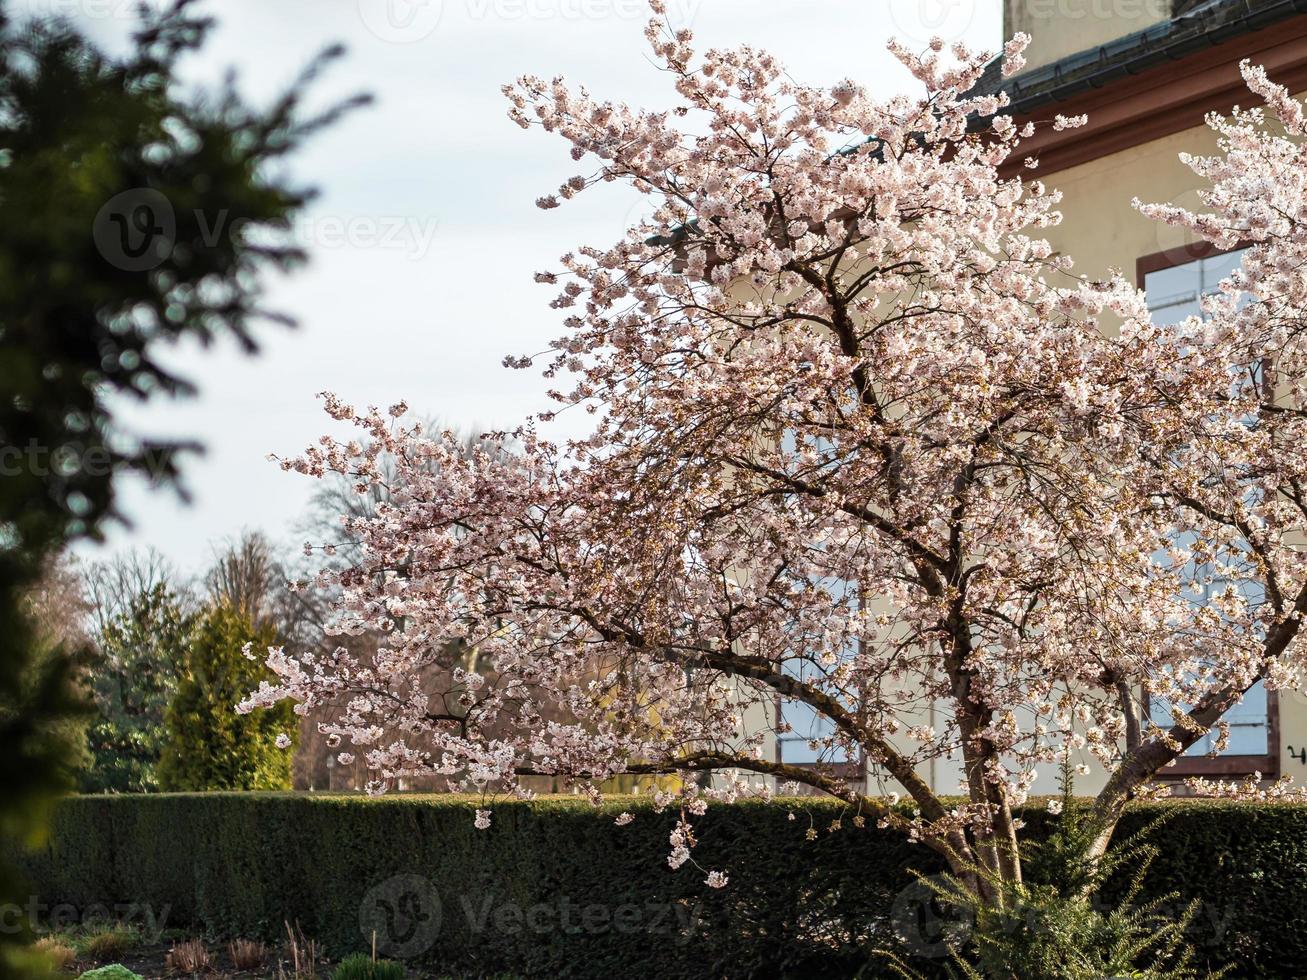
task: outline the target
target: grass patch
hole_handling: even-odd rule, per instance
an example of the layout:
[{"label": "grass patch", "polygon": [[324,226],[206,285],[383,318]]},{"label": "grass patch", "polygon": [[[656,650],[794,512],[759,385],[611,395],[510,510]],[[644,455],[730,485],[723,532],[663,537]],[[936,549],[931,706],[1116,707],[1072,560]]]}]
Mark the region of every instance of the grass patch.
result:
[{"label": "grass patch", "polygon": [[58,973],[65,973],[70,972],[77,958],[77,953],[73,946],[54,937],[44,937],[36,941],[33,948],[49,963],[51,969]]},{"label": "grass patch", "polygon": [[85,934],[75,940],[74,946],[77,956],[99,961],[116,959],[136,948],[141,944],[141,935],[136,928],[124,925],[91,927]]}]

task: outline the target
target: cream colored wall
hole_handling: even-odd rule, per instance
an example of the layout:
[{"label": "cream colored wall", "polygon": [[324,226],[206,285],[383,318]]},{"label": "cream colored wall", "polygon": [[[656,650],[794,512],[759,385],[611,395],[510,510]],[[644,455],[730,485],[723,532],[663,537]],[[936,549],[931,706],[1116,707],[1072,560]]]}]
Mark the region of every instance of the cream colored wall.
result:
[{"label": "cream colored wall", "polygon": [[1061,191],[1064,196],[1060,209],[1064,217],[1061,225],[1045,232],[1053,247],[1074,257],[1077,272],[1097,278],[1114,266],[1133,281],[1137,257],[1175,248],[1182,255],[1193,238],[1184,231],[1146,219],[1131,206],[1133,196],[1145,202],[1166,202],[1201,207],[1197,192],[1200,180],[1178,159],[1181,152],[1204,154],[1217,152],[1214,134],[1204,126],[1174,134],[1100,159],[1042,177],[1048,185]]},{"label": "cream colored wall", "polygon": [[[1178,159],[1179,152],[1213,153],[1216,141],[1204,126],[1046,176],[1033,174],[1064,193],[1062,224],[1043,233],[1057,249],[1076,259],[1076,272],[1098,278],[1115,266],[1133,281],[1137,257],[1173,248],[1183,250],[1190,237],[1176,229],[1146,220],[1130,204],[1134,195],[1145,201],[1198,203],[1194,191],[1198,180]],[[956,754],[918,767],[918,772],[938,793],[957,794],[963,777],[960,757]],[[1076,778],[1075,790],[1079,794],[1094,794],[1105,784],[1106,774],[1087,756],[1079,760],[1091,764],[1090,775]],[[1056,794],[1058,773],[1050,767],[1040,769],[1034,793]],[[1307,704],[1297,712],[1299,728],[1307,735]],[[942,727],[946,706],[937,704],[935,726]],[[914,717],[904,724],[918,724],[927,719]]]},{"label": "cream colored wall", "polygon": [[[1133,282],[1138,257],[1175,249],[1177,261],[1187,261],[1194,237],[1179,229],[1147,220],[1132,207],[1131,198],[1201,207],[1197,192],[1200,181],[1179,159],[1179,153],[1206,154],[1217,152],[1215,135],[1206,127],[1201,126],[1116,153],[1076,167],[1037,177],[1063,192],[1063,224],[1044,233],[1055,248],[1075,258],[1076,272],[1099,278],[1115,267]],[[1289,747],[1301,751],[1307,744],[1307,693],[1284,691],[1279,693],[1280,772],[1307,784],[1307,767],[1289,755]],[[940,793],[957,793],[962,777],[961,762],[956,756],[919,767],[919,773]],[[1082,795],[1094,794],[1103,786],[1107,774],[1087,755],[1079,760],[1091,765],[1090,775],[1076,778],[1075,791]],[[1047,795],[1057,793],[1057,771],[1041,768],[1034,792]],[[908,724],[926,720],[914,718]]]},{"label": "cream colored wall", "polygon": [[1169,18],[1172,7],[1172,0],[1005,0],[1005,38],[1022,30],[1034,39],[1026,52],[1027,70],[1048,64],[1070,55],[1138,31]]}]

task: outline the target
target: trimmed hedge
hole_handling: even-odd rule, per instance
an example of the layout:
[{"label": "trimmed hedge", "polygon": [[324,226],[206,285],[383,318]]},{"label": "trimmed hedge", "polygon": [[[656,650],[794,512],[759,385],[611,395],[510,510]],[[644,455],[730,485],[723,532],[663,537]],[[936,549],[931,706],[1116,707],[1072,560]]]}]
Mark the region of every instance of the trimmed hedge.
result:
[{"label": "trimmed hedge", "polygon": [[[928,874],[940,869],[932,852],[872,825],[858,829],[838,803],[814,799],[715,806],[694,821],[697,861],[730,874],[729,887],[711,890],[692,864],[672,872],[664,861],[676,812],[654,813],[645,800],[623,799],[596,809],[576,797],[497,803],[490,830],[474,829],[472,800],[448,796],[353,797],[277,793],[72,797],[58,806],[49,845],[24,861],[44,914],[65,919],[98,907],[142,916],[147,907],[161,926],[198,930],[216,938],[247,936],[276,941],[289,920],[336,954],[368,949],[375,929],[381,954],[426,962],[434,973],[512,971],[524,977],[614,977],[630,971],[656,977],[851,977],[868,964],[870,949],[896,934],[909,937],[907,953],[938,953],[939,923],[921,909],[911,867]],[[1164,848],[1150,875],[1151,889],[1202,900],[1192,936],[1202,958],[1211,965],[1236,964],[1235,976],[1307,976],[1307,806],[1188,802],[1134,806],[1122,824],[1122,836],[1173,810],[1156,840]],[[618,828],[613,818],[624,809],[636,814],[633,824]],[[913,960],[926,973],[941,964],[929,956]]]}]

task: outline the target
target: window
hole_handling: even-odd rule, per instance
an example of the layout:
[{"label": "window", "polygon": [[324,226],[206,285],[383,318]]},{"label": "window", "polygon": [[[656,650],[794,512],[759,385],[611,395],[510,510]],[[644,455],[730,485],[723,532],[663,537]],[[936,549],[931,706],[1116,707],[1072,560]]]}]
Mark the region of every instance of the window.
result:
[{"label": "window", "polygon": [[[858,775],[856,761],[841,747],[832,745],[825,741],[835,734],[835,726],[830,719],[803,702],[781,696],[777,701],[777,712],[781,725],[776,737],[778,761],[799,765],[811,766],[822,765],[841,770],[842,776]],[[830,670],[806,657],[786,659],[783,668],[787,675],[818,686]],[[833,605],[843,602],[855,606],[860,602],[857,590],[849,582],[837,579],[816,581],[815,586],[830,594]],[[836,664],[845,660],[854,652],[852,645],[836,654]]]},{"label": "window", "polygon": [[[780,714],[783,725],[789,726],[789,731],[782,731],[777,734],[777,747],[779,759],[787,763],[811,765],[818,763],[843,763],[849,761],[846,754],[828,747],[821,741],[834,735],[834,725],[830,720],[802,702],[782,698],[780,702]],[[787,669],[786,673],[791,675],[796,672]]]},{"label": "window", "polygon": [[[849,780],[862,779],[863,762],[838,746],[832,746],[828,741],[835,733],[834,722],[805,703],[778,695],[775,704],[777,722],[776,743],[777,761],[799,766],[818,768]],[[786,658],[782,668],[786,674],[799,680],[820,684],[830,669],[805,656]],[[852,582],[833,577],[816,581],[813,585],[829,594],[832,604],[847,603],[857,606],[861,600]],[[836,444],[825,438],[812,436],[804,438],[804,445],[815,453],[815,472],[821,472],[836,463]],[[799,449],[799,440],[795,430],[786,430],[781,437],[780,449],[788,464],[792,464]],[[836,653],[836,665],[854,652],[850,648]],[[798,639],[795,647],[802,648],[808,644]],[[812,479],[813,470],[802,475]]]},{"label": "window", "polygon": [[[1243,701],[1224,716],[1230,727],[1230,736],[1226,749],[1216,758],[1207,758],[1217,737],[1214,733],[1201,738],[1177,764],[1162,774],[1180,777],[1194,775],[1238,775],[1256,771],[1271,777],[1279,772],[1278,707],[1275,696],[1259,684],[1248,692]],[[1221,253],[1208,245],[1199,244],[1139,258],[1137,265],[1137,282],[1145,291],[1148,307],[1157,322],[1165,324],[1176,323],[1192,315],[1201,315],[1200,298],[1215,293],[1220,283],[1242,262],[1243,248]],[[1152,705],[1153,712],[1165,715],[1165,705]],[[1224,584],[1217,580],[1208,589],[1218,592]],[[1202,602],[1205,595],[1194,597]]]},{"label": "window", "polygon": [[1167,324],[1176,323],[1191,315],[1200,315],[1199,298],[1216,293],[1220,282],[1240,265],[1243,249],[1195,258],[1189,257],[1200,250],[1195,247],[1176,254],[1179,263],[1150,269],[1150,262],[1162,262],[1172,253],[1163,253],[1140,260],[1140,284],[1145,290],[1149,309],[1156,322]]}]

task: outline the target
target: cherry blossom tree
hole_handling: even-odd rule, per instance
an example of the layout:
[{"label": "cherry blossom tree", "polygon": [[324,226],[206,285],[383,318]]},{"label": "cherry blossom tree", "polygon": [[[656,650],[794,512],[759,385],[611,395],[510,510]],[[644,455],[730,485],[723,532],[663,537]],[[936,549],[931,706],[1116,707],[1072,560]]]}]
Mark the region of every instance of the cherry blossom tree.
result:
[{"label": "cherry blossom tree", "polygon": [[[558,407],[594,416],[588,437],[553,443],[534,420],[468,453],[453,433],[426,435],[400,406],[359,411],[328,394],[329,414],[360,430],[353,442],[327,438],[282,466],[317,477],[346,473],[365,495],[399,475],[374,513],[347,519],[360,559],[320,577],[339,592],[334,630],[386,638],[370,664],[347,653],[269,654],[278,681],[251,695],[245,709],[293,698],[301,711],[345,705],[322,730],[331,745],[365,756],[377,792],[404,776],[442,773],[454,789],[513,794],[525,774],[565,776],[593,793],[614,774],[718,773],[657,794],[659,805],[680,808],[669,863],[695,863],[692,818],[710,804],[799,784],[846,801],[853,821],[899,828],[939,852],[979,890],[1021,879],[1018,814],[1040,767],[1098,762],[1112,773],[1093,810],[1104,848],[1122,808],[1260,678],[1279,684],[1298,620],[1276,618],[1288,592],[1261,602],[1244,585],[1261,566],[1245,509],[1221,510],[1262,478],[1244,464],[1270,437],[1247,424],[1247,394],[1232,396],[1225,342],[1194,348],[1215,326],[1155,327],[1139,292],[1119,277],[1089,282],[1039,235],[1060,221],[1058,194],[1033,177],[999,177],[1033,129],[1012,123],[1003,94],[969,94],[991,56],[935,42],[923,56],[890,46],[925,92],[878,101],[851,80],[826,89],[795,83],[770,54],[748,48],[694,54],[690,35],[653,18],[647,40],[676,90],[673,108],[653,113],[603,101],[562,81],[525,77],[505,90],[515,122],[559,134],[592,169],[538,202],[550,209],[599,183],[622,181],[653,200],[654,212],[613,245],[577,249],[537,280],[556,286],[566,331],[542,356]],[[777,760],[767,740],[787,727],[780,705],[798,705],[823,722],[809,740],[817,765]],[[964,803],[946,802],[921,774],[933,759],[961,759]],[[1194,600],[1194,589],[1222,561],[1233,584],[1216,610]],[[441,664],[453,638],[482,652],[480,674]],[[1170,704],[1175,723],[1157,728],[1143,708],[1154,701]],[[1025,37],[1004,49],[1006,70],[1019,71]],[[865,763],[869,780],[852,778],[836,759]],[[492,826],[491,802],[475,822]]]}]

